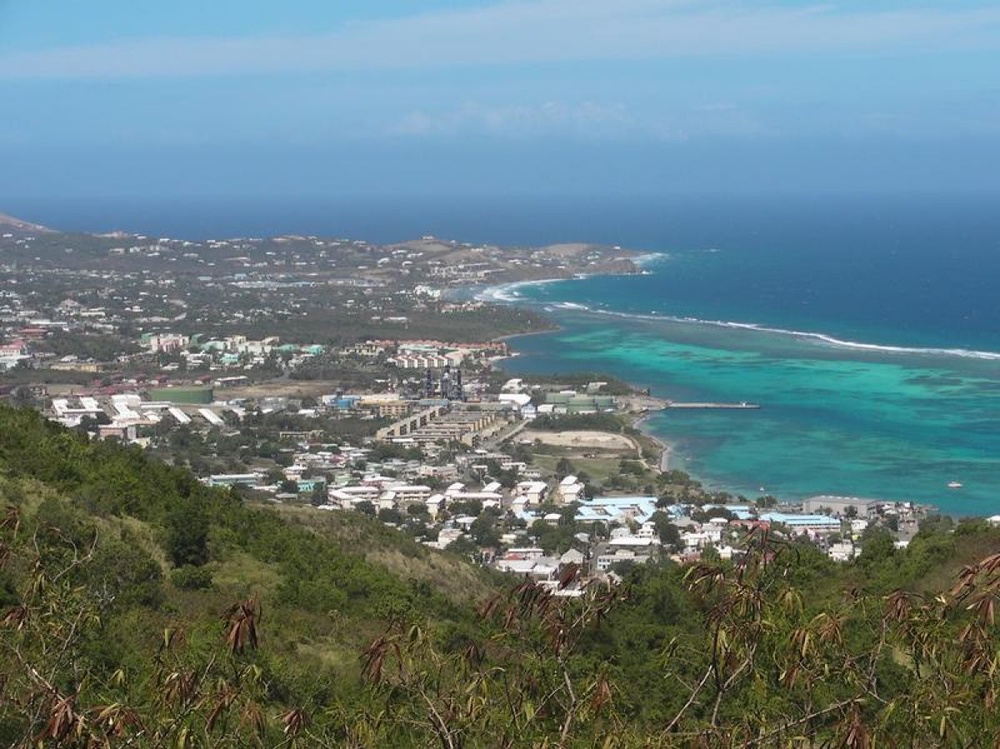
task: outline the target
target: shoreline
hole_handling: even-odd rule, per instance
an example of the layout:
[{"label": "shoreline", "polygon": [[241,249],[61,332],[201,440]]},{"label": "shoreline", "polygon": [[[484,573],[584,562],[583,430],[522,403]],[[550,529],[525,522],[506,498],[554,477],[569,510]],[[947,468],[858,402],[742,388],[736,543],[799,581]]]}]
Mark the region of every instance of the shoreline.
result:
[{"label": "shoreline", "polygon": [[674,445],[658,436],[649,429],[646,423],[654,412],[650,411],[641,414],[633,421],[631,426],[639,431],[648,439],[659,447],[660,451],[660,456],[658,464],[658,470],[661,474],[671,470],[670,465],[670,460],[674,450]]},{"label": "shoreline", "polygon": [[[555,278],[513,282],[486,287],[477,292],[474,287],[465,287],[467,291],[476,299],[487,303],[516,305],[525,304],[525,300],[512,296],[507,296],[502,292],[516,289],[578,279],[581,275],[567,278]],[[643,436],[659,448],[660,454],[656,469],[661,474],[671,470],[670,464],[675,452],[675,446],[657,435],[645,424],[655,411],[646,406],[641,412],[626,412],[626,416],[632,416],[631,426],[641,432]],[[494,337],[492,340],[508,343],[517,338],[557,333],[565,328],[547,316],[542,315],[553,324],[550,329],[508,334]],[[633,397],[640,397],[660,411],[670,400],[658,396],[642,395],[642,390],[633,383],[625,380],[634,390]],[[645,266],[670,256],[665,253],[648,253],[632,260],[642,272],[649,273]],[[507,356],[496,358],[495,363],[502,365],[503,361],[516,358],[521,352],[511,349]],[[702,479],[681,469],[680,469],[697,481],[704,483]],[[593,276],[617,274],[597,274]]]}]

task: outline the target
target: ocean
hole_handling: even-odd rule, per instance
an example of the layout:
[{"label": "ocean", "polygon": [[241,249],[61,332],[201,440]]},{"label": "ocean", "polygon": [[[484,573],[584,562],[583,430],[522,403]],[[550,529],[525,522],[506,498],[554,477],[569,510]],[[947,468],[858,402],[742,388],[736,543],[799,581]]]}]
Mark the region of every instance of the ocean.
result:
[{"label": "ocean", "polygon": [[566,241],[603,243],[652,253],[645,275],[589,278],[491,291],[491,298],[545,310],[561,327],[557,332],[512,340],[518,355],[503,364],[511,374],[589,370],[610,372],[671,400],[760,402],[760,411],[666,411],[650,417],[646,427],[673,447],[672,465],[687,470],[709,486],[753,497],[765,492],[786,499],[835,494],[929,503],[957,516],[1000,514],[1000,201],[996,196],[830,195],[798,196],[520,199],[422,198],[256,201],[113,201],[4,205],[4,211],[66,230],[103,231],[120,228],[153,235],[193,238],[298,233],[393,242],[425,234],[481,243],[535,245]]},{"label": "ocean", "polygon": [[494,290],[487,296],[543,309],[562,326],[558,332],[512,340],[518,355],[504,366],[512,373],[607,371],[673,400],[760,403],[760,411],[665,411],[647,420],[646,427],[673,447],[671,466],[685,469],[712,487],[754,497],[766,492],[787,501],[824,493],[933,504],[956,516],[1000,513],[1000,216],[987,201],[868,200],[793,201],[747,206],[733,214],[721,207],[714,223],[702,224],[700,240],[682,239],[665,224],[662,237],[644,275],[590,278]]}]

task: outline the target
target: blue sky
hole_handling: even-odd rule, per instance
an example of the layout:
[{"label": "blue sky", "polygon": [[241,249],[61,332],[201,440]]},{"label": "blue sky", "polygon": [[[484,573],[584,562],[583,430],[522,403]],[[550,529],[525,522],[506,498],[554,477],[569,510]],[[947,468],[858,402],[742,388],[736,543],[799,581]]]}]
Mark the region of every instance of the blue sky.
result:
[{"label": "blue sky", "polygon": [[456,0],[343,3],[326,0],[173,0],[167,4],[119,0],[0,0],[0,200],[33,197],[451,194],[517,195],[818,190],[998,190],[1000,183],[1000,7],[994,2],[755,2],[731,0]]}]

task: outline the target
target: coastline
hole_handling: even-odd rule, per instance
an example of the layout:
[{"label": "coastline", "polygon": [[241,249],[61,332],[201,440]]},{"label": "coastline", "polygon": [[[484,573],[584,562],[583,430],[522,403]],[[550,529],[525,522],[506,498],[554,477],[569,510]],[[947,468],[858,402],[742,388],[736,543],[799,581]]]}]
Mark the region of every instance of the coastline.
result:
[{"label": "coastline", "polygon": [[658,464],[658,472],[664,473],[670,470],[670,461],[674,451],[673,444],[659,437],[648,428],[646,424],[653,412],[648,411],[639,415],[632,423],[632,427],[638,430],[649,440],[658,446],[660,450],[660,456]]},{"label": "coastline", "polygon": [[[641,389],[634,383],[626,381],[634,390],[634,397],[643,399],[640,412],[630,410],[625,412],[627,416],[633,416],[631,426],[641,432],[644,438],[656,445],[661,452],[656,468],[660,474],[671,470],[670,463],[675,451],[674,445],[655,434],[646,423],[655,411],[666,407],[667,399],[641,394]],[[516,292],[517,289],[545,285],[561,281],[568,281],[586,277],[619,274],[597,273],[595,274],[578,274],[571,277],[562,277],[512,282],[488,286],[478,291],[473,287],[466,287],[462,290],[476,299],[487,303],[516,305],[525,303]],[[552,325],[549,329],[507,334],[491,339],[508,343],[514,339],[556,333],[563,330],[562,326],[546,316]],[[650,273],[645,267],[660,260],[669,258],[669,254],[653,252],[641,255],[631,259],[641,273]],[[512,348],[507,356],[496,358],[497,363],[520,356],[520,353]],[[691,477],[696,480],[701,481],[696,475]]]},{"label": "coastline", "polygon": [[[549,334],[561,331],[563,327],[551,320],[552,327],[547,329],[528,331],[521,333],[512,333],[494,337],[490,340],[506,342],[515,338],[535,336]],[[511,358],[509,356],[500,358]]]}]

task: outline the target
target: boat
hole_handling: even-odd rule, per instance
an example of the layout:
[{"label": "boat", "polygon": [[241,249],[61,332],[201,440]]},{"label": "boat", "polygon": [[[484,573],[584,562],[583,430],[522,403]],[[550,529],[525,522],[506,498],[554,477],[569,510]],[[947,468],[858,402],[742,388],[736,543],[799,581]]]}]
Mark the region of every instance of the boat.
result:
[{"label": "boat", "polygon": [[963,484],[957,481],[952,481],[947,484],[947,487],[951,489],[955,489],[962,488]]}]

